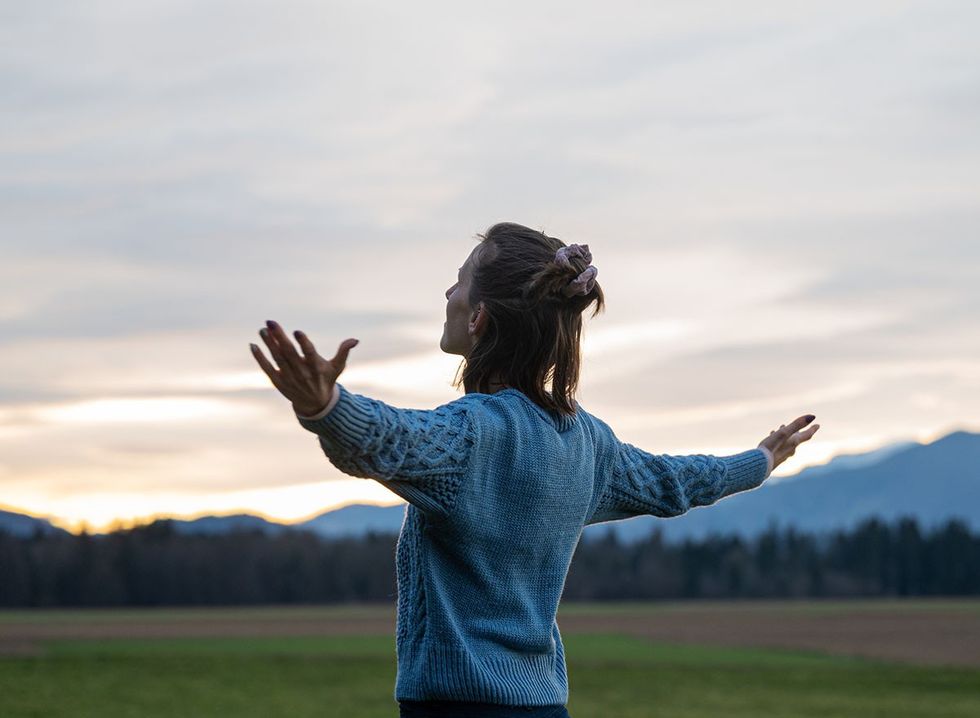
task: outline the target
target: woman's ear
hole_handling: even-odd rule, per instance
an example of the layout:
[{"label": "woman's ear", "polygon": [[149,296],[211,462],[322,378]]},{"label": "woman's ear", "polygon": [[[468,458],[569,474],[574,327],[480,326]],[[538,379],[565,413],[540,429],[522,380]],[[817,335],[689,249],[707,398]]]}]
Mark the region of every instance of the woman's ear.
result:
[{"label": "woman's ear", "polygon": [[468,326],[468,331],[471,336],[475,337],[481,334],[485,328],[487,320],[487,314],[482,301],[477,306],[471,316]]}]

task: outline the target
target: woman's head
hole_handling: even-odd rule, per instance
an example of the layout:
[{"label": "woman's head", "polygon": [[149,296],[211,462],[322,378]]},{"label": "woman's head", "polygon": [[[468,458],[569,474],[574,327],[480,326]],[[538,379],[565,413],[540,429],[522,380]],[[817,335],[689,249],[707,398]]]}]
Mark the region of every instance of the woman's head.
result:
[{"label": "woman's head", "polygon": [[575,412],[573,398],[579,379],[582,312],[595,302],[593,317],[605,307],[602,289],[595,282],[588,293],[566,296],[565,288],[589,266],[586,258],[572,253],[565,262],[556,260],[556,251],[566,245],[560,240],[519,224],[499,222],[478,237],[480,241],[461,266],[456,283],[447,290],[447,320],[440,346],[445,352],[465,356],[461,374],[454,385],[463,384],[466,392],[490,393],[492,383],[505,384],[520,390],[541,406],[565,414]]}]

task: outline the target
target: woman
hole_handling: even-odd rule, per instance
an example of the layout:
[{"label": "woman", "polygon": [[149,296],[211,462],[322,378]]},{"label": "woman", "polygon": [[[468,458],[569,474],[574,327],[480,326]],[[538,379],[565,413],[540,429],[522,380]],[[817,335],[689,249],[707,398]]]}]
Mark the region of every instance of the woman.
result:
[{"label": "woman", "polygon": [[337,382],[358,339],[344,340],[332,360],[323,359],[304,332],[294,332],[299,349],[275,321],[260,331],[275,365],[253,343],[252,354],[277,389],[290,401],[301,426],[316,434],[329,462],[351,476],[375,479],[409,502],[396,550],[398,592],[396,634],[398,668],[395,692],[402,716],[566,716],[568,689],[564,650],[555,617],[570,561],[585,525],[646,514],[668,518],[757,486],[819,428],[808,414],[772,432],[754,449],[726,457],[653,455],[618,439],[607,424],[585,411],[573,398],[578,383],[582,313],[595,302],[594,317],[605,305],[587,245],[570,245],[518,224],[500,222],[488,230],[460,268],[456,283],[446,291],[447,307],[441,350],[464,357],[460,379],[466,394],[433,410],[400,409],[349,391]]}]

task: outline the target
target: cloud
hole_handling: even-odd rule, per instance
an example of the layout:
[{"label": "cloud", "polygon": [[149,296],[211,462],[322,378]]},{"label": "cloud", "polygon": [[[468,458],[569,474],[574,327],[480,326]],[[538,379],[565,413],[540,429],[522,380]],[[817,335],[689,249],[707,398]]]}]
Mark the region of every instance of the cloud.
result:
[{"label": "cloud", "polygon": [[499,220],[519,221],[571,242],[590,243],[608,302],[606,312],[586,325],[581,400],[643,445],[674,451],[738,448],[806,405],[828,415],[820,437],[798,460],[935,430],[972,418],[977,398],[980,145],[975,7],[964,2],[754,3],[619,2],[569,13],[567,3],[507,1],[476,9],[447,3],[197,2],[21,4],[0,9],[0,74],[8,110],[0,114],[0,452],[5,495],[75,516],[225,505],[309,506],[313,485],[341,481],[260,373],[246,347],[265,318],[307,331],[326,356],[346,337],[360,337],[345,376],[352,388],[399,405],[436,406],[458,395],[450,385],[459,360],[438,350],[447,287],[478,233]]}]

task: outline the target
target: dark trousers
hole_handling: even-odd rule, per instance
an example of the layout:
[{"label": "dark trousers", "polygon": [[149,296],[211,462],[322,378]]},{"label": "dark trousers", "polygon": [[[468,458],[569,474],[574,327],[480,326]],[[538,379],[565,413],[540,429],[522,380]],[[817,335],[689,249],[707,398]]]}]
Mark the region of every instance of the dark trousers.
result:
[{"label": "dark trousers", "polygon": [[570,718],[564,705],[530,706],[511,706],[486,703],[438,701],[399,701],[400,718]]}]

